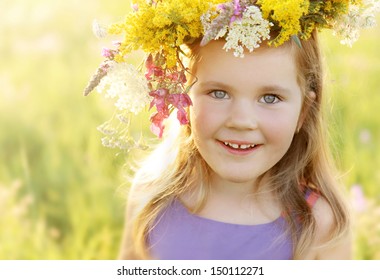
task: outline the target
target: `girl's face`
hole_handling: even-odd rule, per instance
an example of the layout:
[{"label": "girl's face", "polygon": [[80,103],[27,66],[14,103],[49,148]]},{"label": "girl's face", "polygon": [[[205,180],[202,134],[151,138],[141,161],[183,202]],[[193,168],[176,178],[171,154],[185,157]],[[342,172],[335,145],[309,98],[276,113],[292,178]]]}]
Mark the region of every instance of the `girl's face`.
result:
[{"label": "girl's face", "polygon": [[297,82],[297,75],[295,61],[290,47],[272,48],[262,47],[251,53],[246,53],[244,58],[234,57],[232,53],[222,49],[224,41],[213,41],[200,49],[200,60],[195,66],[195,74],[198,80],[192,88],[190,93],[193,103],[190,112],[190,120],[195,143],[200,153],[211,169],[214,177],[234,183],[255,183],[257,179],[271,168],[282,158],[289,148],[298,125],[300,125],[300,115],[303,99],[300,88]]}]

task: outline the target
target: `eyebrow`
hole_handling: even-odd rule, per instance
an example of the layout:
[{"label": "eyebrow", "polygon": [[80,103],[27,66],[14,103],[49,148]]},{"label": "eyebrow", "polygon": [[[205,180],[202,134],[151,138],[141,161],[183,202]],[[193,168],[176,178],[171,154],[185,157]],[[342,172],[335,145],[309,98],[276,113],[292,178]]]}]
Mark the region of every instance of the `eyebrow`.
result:
[{"label": "eyebrow", "polygon": [[233,89],[233,87],[227,84],[221,82],[213,81],[207,81],[203,82],[200,82],[199,85],[202,88],[218,88],[222,89],[231,90]]},{"label": "eyebrow", "polygon": [[287,94],[291,93],[290,89],[277,85],[268,85],[260,88],[261,91],[266,92],[278,92],[282,93]]},{"label": "eyebrow", "polygon": [[[272,84],[274,85],[268,85],[260,86],[258,89],[259,91],[264,92],[279,92],[285,94],[290,94],[291,92],[291,90],[285,87],[278,85]],[[234,88],[233,87],[229,85],[222,82],[212,81],[203,81],[205,82],[200,82],[199,85],[201,88],[205,87],[220,88],[228,90],[232,90]]]}]

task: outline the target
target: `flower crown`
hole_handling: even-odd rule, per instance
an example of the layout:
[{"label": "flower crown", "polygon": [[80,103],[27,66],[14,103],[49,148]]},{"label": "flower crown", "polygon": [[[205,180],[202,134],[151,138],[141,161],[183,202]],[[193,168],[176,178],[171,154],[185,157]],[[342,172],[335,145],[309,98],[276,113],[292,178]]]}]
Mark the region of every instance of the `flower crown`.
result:
[{"label": "flower crown", "polygon": [[[293,40],[301,47],[300,40],[307,40],[315,29],[332,29],[334,34],[341,37],[341,43],[350,45],[359,38],[359,29],[375,26],[375,12],[380,10],[379,0],[329,0],[325,1],[315,0],[234,0],[230,1],[222,0],[133,0],[132,11],[127,16],[124,22],[113,24],[106,30],[95,22],[93,28],[96,34],[101,37],[107,34],[123,34],[123,40],[114,44],[114,49],[103,49],[102,54],[105,58],[83,93],[87,95],[95,89],[109,98],[116,99],[117,112],[113,118],[98,128],[106,135],[102,140],[105,146],[116,147],[126,150],[136,147],[144,148],[146,146],[140,141],[135,140],[129,135],[130,118],[149,106],[149,109],[156,108],[156,112],[150,117],[152,132],[161,138],[164,130],[164,121],[175,110],[179,123],[185,124],[189,123],[186,108],[192,104],[188,94],[191,85],[187,85],[186,73],[187,69],[182,63],[183,45],[191,43],[199,39],[202,47],[212,40],[224,38],[226,42],[223,47],[226,51],[233,50],[233,54],[238,57],[243,57],[246,50],[252,52],[265,40],[272,46],[277,47],[289,40]],[[137,68],[127,63],[128,54],[136,50],[142,50],[146,53],[145,66]],[[277,34],[273,39],[270,34]]]}]

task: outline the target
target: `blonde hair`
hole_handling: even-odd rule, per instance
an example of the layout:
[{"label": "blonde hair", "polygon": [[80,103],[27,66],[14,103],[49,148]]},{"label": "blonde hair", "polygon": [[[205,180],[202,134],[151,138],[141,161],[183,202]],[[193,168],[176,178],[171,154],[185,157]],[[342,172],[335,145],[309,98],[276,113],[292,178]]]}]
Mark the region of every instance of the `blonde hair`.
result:
[{"label": "blonde hair", "polygon": [[[311,244],[316,232],[316,224],[312,210],[305,200],[305,195],[300,185],[311,187],[325,199],[332,209],[335,228],[331,235],[331,242],[345,233],[348,227],[349,221],[343,197],[339,190],[327,142],[322,111],[323,74],[321,58],[316,30],[309,40],[301,41],[302,47],[290,40],[287,44],[295,54],[295,59],[298,71],[298,82],[304,94],[304,103],[305,117],[302,127],[295,135],[292,144],[283,158],[270,171],[270,183],[278,198],[286,215],[293,241],[293,253],[294,259],[299,259],[304,255]],[[196,202],[195,207],[191,210],[195,213],[201,209],[207,199],[209,187],[208,181],[210,169],[199,153],[192,138],[191,125],[180,127],[178,132],[168,136],[146,160],[136,174],[132,187],[134,189],[129,200],[133,210],[126,222],[126,232],[122,258],[150,258],[147,243],[149,232],[154,227],[161,212],[175,199],[186,193],[194,193]],[[190,59],[191,67],[193,73],[198,59],[199,41],[188,47],[192,51]],[[309,97],[309,92],[315,92],[315,99]],[[303,217],[300,220],[294,217]],[[156,166],[151,166],[153,161]]]}]

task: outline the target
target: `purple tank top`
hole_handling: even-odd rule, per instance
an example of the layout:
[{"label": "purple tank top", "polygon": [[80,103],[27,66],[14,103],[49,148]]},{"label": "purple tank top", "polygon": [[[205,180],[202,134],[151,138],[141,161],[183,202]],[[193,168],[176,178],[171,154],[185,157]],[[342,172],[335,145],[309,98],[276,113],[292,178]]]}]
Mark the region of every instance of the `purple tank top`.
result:
[{"label": "purple tank top", "polygon": [[190,213],[181,202],[176,200],[158,217],[156,225],[151,230],[148,236],[148,244],[151,254],[154,259],[171,260],[193,260],[197,259],[210,260],[251,260],[258,259],[263,260],[292,259],[292,244],[290,236],[286,233],[287,225],[285,220],[282,216],[271,222],[263,224],[253,225],[243,225],[221,222],[201,217]]}]

